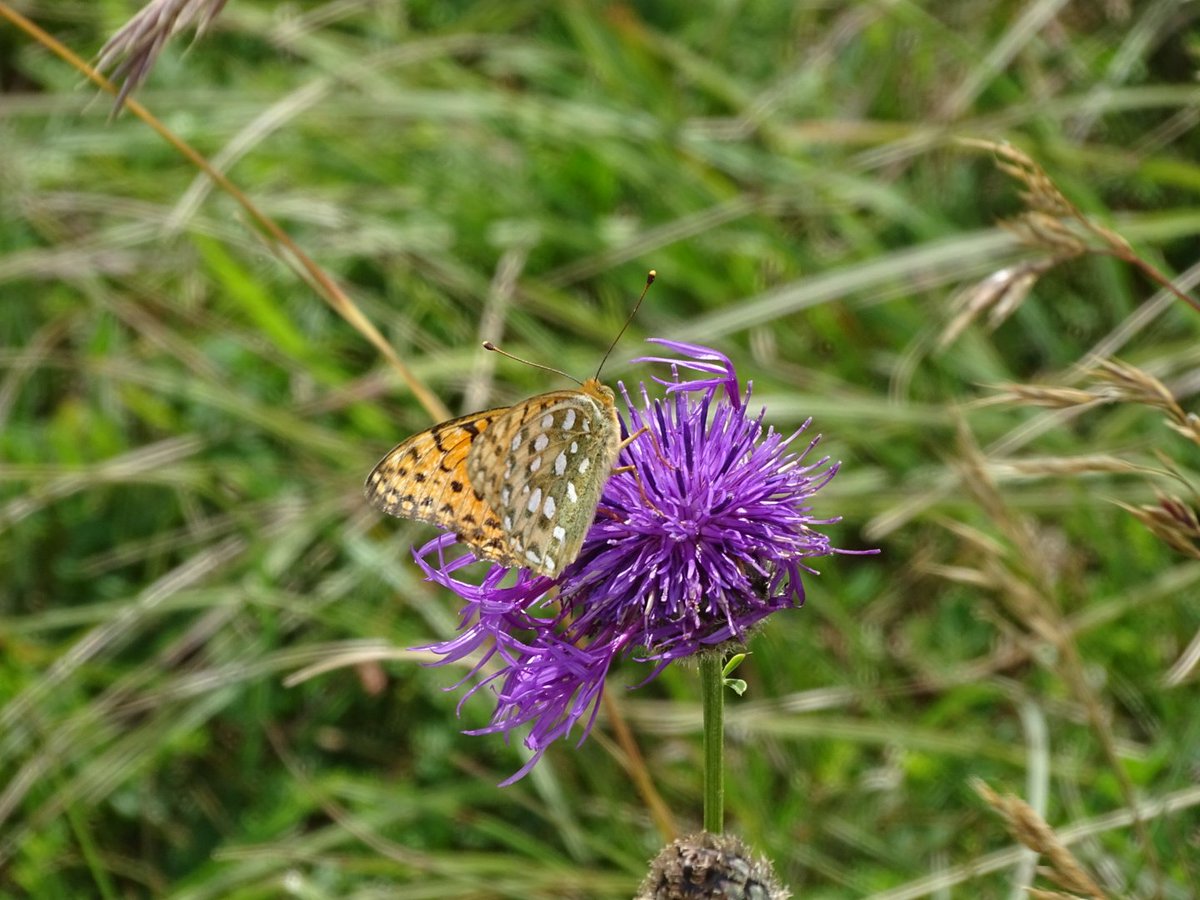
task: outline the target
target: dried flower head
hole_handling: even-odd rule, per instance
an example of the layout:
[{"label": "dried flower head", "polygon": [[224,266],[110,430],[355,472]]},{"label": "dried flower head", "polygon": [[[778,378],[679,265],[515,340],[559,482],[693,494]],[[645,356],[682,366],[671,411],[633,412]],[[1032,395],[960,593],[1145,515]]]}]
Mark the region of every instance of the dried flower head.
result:
[{"label": "dried flower head", "polygon": [[769,862],[761,857],[754,857],[749,847],[737,837],[700,832],[680,838],[667,845],[652,862],[650,870],[633,900],[785,900],[792,894],[779,883]]},{"label": "dried flower head", "polygon": [[[472,675],[478,679],[464,700],[486,685],[494,691],[498,703],[490,725],[473,733],[506,732],[529,725],[525,745],[535,753],[529,763],[508,781],[525,775],[549,745],[584,720],[582,740],[591,728],[609,667],[619,658],[633,656],[651,667],[646,680],[655,677],[669,662],[730,641],[744,641],[751,628],[775,610],[800,606],[805,598],[801,576],[810,558],[838,552],[816,527],[838,520],[813,518],[808,501],[839,469],[826,457],[807,463],[817,438],[795,453],[791,447],[808,425],[785,437],[748,410],[749,387],[743,392],[729,359],[708,348],[668,341],[656,341],[680,357],[641,360],[669,364],[674,377],[662,381],[667,397],[652,400],[644,384],[634,400],[622,385],[629,434],[645,431],[622,451],[618,469],[606,483],[595,521],[577,559],[555,579],[520,570],[513,582],[507,569],[494,565],[478,585],[458,579],[456,572],[476,559],[469,552],[452,558],[446,553],[458,543],[454,534],[443,534],[415,552],[428,578],[451,589],[466,601],[459,636],[430,648],[449,662],[479,653]],[[681,381],[680,369],[697,375]]]}]

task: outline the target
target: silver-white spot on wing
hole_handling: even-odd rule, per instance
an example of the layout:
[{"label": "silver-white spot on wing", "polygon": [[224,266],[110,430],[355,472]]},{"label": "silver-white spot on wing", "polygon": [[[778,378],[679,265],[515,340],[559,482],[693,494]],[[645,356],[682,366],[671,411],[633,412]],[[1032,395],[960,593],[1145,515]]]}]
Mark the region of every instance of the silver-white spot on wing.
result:
[{"label": "silver-white spot on wing", "polygon": [[479,436],[466,462],[470,482],[494,509],[505,547],[497,558],[511,564],[524,565],[544,575],[556,575],[575,559],[595,516],[595,507],[616,457],[620,442],[620,425],[605,389],[561,392],[541,395],[505,410],[489,431]]}]

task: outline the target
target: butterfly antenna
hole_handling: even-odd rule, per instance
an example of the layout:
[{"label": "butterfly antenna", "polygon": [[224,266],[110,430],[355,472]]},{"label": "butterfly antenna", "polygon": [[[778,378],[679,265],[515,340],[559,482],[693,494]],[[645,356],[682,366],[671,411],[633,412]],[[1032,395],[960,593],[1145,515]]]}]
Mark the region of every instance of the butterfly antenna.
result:
[{"label": "butterfly antenna", "polygon": [[482,345],[484,349],[500,354],[500,355],[529,366],[558,374],[578,384],[583,384],[579,380],[561,370],[551,367],[533,362],[514,355],[500,348],[490,341],[484,341]]},{"label": "butterfly antenna", "polygon": [[595,378],[598,379],[600,372],[611,353],[629,326],[641,305],[650,287],[656,278],[656,270],[651,269],[648,273],[644,287],[633,309],[630,313],[622,327],[610,345],[602,360],[596,372]]}]

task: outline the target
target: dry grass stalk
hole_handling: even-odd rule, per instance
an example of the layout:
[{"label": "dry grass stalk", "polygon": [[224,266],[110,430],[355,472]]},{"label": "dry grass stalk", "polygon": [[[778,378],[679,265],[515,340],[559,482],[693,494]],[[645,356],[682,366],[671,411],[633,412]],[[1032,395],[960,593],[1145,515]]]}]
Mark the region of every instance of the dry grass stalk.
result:
[{"label": "dry grass stalk", "polygon": [[1080,408],[1107,403],[1138,403],[1166,413],[1168,426],[1195,443],[1200,444],[1200,417],[1184,410],[1170,390],[1157,378],[1136,366],[1116,360],[1099,360],[1090,370],[1094,383],[1085,389],[1057,386],[1002,384],[997,386],[998,393],[980,402],[980,406],[1001,403],[1062,409]]},{"label": "dry grass stalk", "polygon": [[115,110],[119,110],[126,99],[147,77],[162,49],[173,35],[195,24],[198,38],[226,5],[227,0],[152,0],[110,38],[100,50],[95,67],[99,71],[111,70],[113,80],[122,84],[115,103]]},{"label": "dry grass stalk", "polygon": [[1006,383],[994,386],[997,393],[972,404],[978,406],[988,406],[1000,404],[1041,407],[1055,409],[1071,409],[1098,405],[1107,401],[1103,398],[1098,397],[1094,391],[1084,389],[1042,385]]},{"label": "dry grass stalk", "polygon": [[1091,252],[1106,253],[1123,257],[1132,252],[1130,246],[1121,236],[1091,220],[1063,194],[1043,168],[1029,156],[1011,144],[986,141],[967,140],[964,144],[992,151],[997,158],[996,166],[1023,186],[1020,196],[1027,209],[1015,218],[1001,222],[1033,248],[1045,251],[1051,256],[1065,259]]},{"label": "dry grass stalk", "polygon": [[986,312],[989,329],[995,329],[1017,309],[1026,298],[1042,274],[1057,264],[1057,259],[1027,262],[996,271],[983,280],[960,291],[950,302],[953,315],[939,339],[939,346],[943,347],[955,340],[970,323]]},{"label": "dry grass stalk", "polygon": [[[1058,602],[1064,582],[1064,557],[1049,550],[1054,545],[1038,533],[1034,524],[1013,512],[993,481],[986,461],[966,427],[960,427],[958,444],[961,485],[1008,542],[1001,555],[985,555],[979,567],[983,580],[998,586],[998,595],[1015,625],[1057,650],[1054,668],[1086,712],[1089,726],[1099,743],[1127,804],[1136,809],[1136,795],[1130,778],[1117,751],[1109,713],[1096,689],[1086,677],[1084,660]],[[1158,879],[1162,868],[1144,821],[1138,816],[1132,822],[1148,865]]]},{"label": "dry grass stalk", "polygon": [[[1001,533],[1003,540],[986,542],[976,539],[971,541],[980,557],[977,567],[976,584],[994,589],[1010,619],[1021,631],[1061,650],[1064,643],[1070,640],[1056,604],[1052,598],[1059,576],[1057,561],[1042,552],[1048,543],[1040,539],[1033,522],[1012,512],[995,483],[987,461],[965,428],[960,428],[958,445],[960,453],[957,463],[963,489],[983,510],[987,518]],[[961,580],[969,569],[957,574]]]},{"label": "dry grass stalk", "polygon": [[1050,457],[1036,457],[1007,460],[992,460],[993,470],[1001,475],[1038,476],[1076,476],[1092,474],[1127,474],[1139,472],[1161,472],[1120,458],[1102,454]]},{"label": "dry grass stalk", "polygon": [[[1185,411],[1170,390],[1158,378],[1131,364],[1113,360],[1101,360],[1091,369],[1094,385],[1084,389],[1007,384],[998,386],[999,392],[986,400],[986,404],[1005,402],[1026,406],[1037,406],[1061,409],[1086,407],[1103,403],[1136,403],[1164,412],[1168,427],[1200,446],[1200,417]],[[1159,493],[1156,503],[1138,506],[1118,504],[1141,522],[1157,537],[1178,553],[1193,559],[1200,559],[1200,518],[1194,506],[1179,498]],[[1013,462],[1009,465],[1026,474],[1057,474],[1074,475],[1099,472],[1152,472],[1170,474],[1108,457]],[[1170,460],[1160,456],[1170,469]]]},{"label": "dry grass stalk", "polygon": [[1140,521],[1157,537],[1177,552],[1185,556],[1200,560],[1200,518],[1194,508],[1178,498],[1159,493],[1157,504],[1144,505],[1136,507],[1121,503],[1122,507]]},{"label": "dry grass stalk", "polygon": [[1117,361],[1102,361],[1093,369],[1096,379],[1114,389],[1111,395],[1114,400],[1140,403],[1162,411],[1167,414],[1168,424],[1171,428],[1195,443],[1200,444],[1200,417],[1185,411],[1167,387],[1155,377],[1135,366]]},{"label": "dry grass stalk", "polygon": [[[1004,818],[1008,831],[1018,842],[1044,857],[1049,867],[1040,867],[1039,872],[1065,890],[1078,892],[1081,896],[1090,900],[1105,900],[1106,894],[1062,842],[1053,829],[1024,801],[1012,794],[999,795],[981,780],[975,779],[971,785],[985,801]],[[1030,889],[1030,895],[1044,897],[1072,897],[1076,895]]]},{"label": "dry grass stalk", "polygon": [[957,338],[969,324],[986,311],[989,327],[994,329],[1020,306],[1042,275],[1062,263],[1090,254],[1113,256],[1135,267],[1152,280],[1200,311],[1200,303],[1176,288],[1164,275],[1136,254],[1124,238],[1090,219],[1065,196],[1042,167],[1028,155],[1010,144],[983,140],[967,139],[960,142],[966,146],[987,150],[995,155],[997,167],[1022,185],[1019,195],[1026,209],[1015,217],[999,222],[1024,244],[1040,254],[1040,258],[1002,269],[960,292],[951,303],[952,316],[939,338],[939,346],[944,347]]},{"label": "dry grass stalk", "polygon": [[1146,372],[1132,365],[1112,360],[1104,360],[1097,363],[1091,372],[1100,383],[1110,385],[1112,389],[1110,396],[1112,400],[1139,403],[1163,410],[1174,420],[1181,421],[1185,419],[1185,415],[1172,394],[1158,379]]}]

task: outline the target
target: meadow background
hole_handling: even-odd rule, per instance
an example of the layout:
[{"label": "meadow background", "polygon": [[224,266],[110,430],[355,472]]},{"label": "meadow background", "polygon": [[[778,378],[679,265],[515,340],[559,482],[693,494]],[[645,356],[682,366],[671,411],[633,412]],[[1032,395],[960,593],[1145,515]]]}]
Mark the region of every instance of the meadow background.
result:
[{"label": "meadow background", "polygon": [[[1089,353],[1118,358],[1161,380],[1187,410],[1200,386],[1200,314],[1123,262],[1095,254],[1051,268],[997,329],[977,321],[942,343],[957,294],[1004,268],[1045,257],[996,224],[1022,211],[1018,185],[960,137],[1010,141],[1039,161],[1071,200],[1184,288],[1200,278],[1199,4],[1186,2],[597,3],[232,0],[202,40],[176,39],[135,97],[230,177],[337,282],[423,384],[455,413],[563,386],[555,377],[483,354],[481,338],[583,377],[593,371],[652,266],[660,276],[604,377],[636,382],[648,335],[704,342],[730,355],[781,430],[809,418],[843,471],[816,499],[839,547],[880,547],[881,556],[821,559],[804,610],[775,615],[751,644],[745,697],[729,699],[728,821],[802,898],[1012,897],[1034,878],[1030,862],[970,780],[1023,796],[1058,830],[1110,896],[1200,897],[1200,706],[1189,654],[1200,628],[1200,561],[1185,524],[1173,548],[1127,511],[1170,494],[1192,509],[1200,450],[1148,403],[1115,401],[1048,410],[1023,394],[991,403],[1002,383],[1087,389]],[[421,581],[408,549],[432,530],[376,515],[360,497],[364,475],[391,444],[433,422],[402,377],[190,163],[7,20],[0,20],[0,892],[2,897],[629,898],[663,840],[605,712],[587,744],[556,746],[528,779],[496,788],[524,760],[516,743],[458,733],[486,722],[491,706],[479,697],[455,717],[457,670],[424,668],[414,648],[453,633],[455,600]],[[681,666],[632,692],[644,669],[622,665],[608,685],[677,828],[699,826],[699,716],[696,674]],[[14,5],[84,57],[92,57],[137,5],[47,0]]]}]

